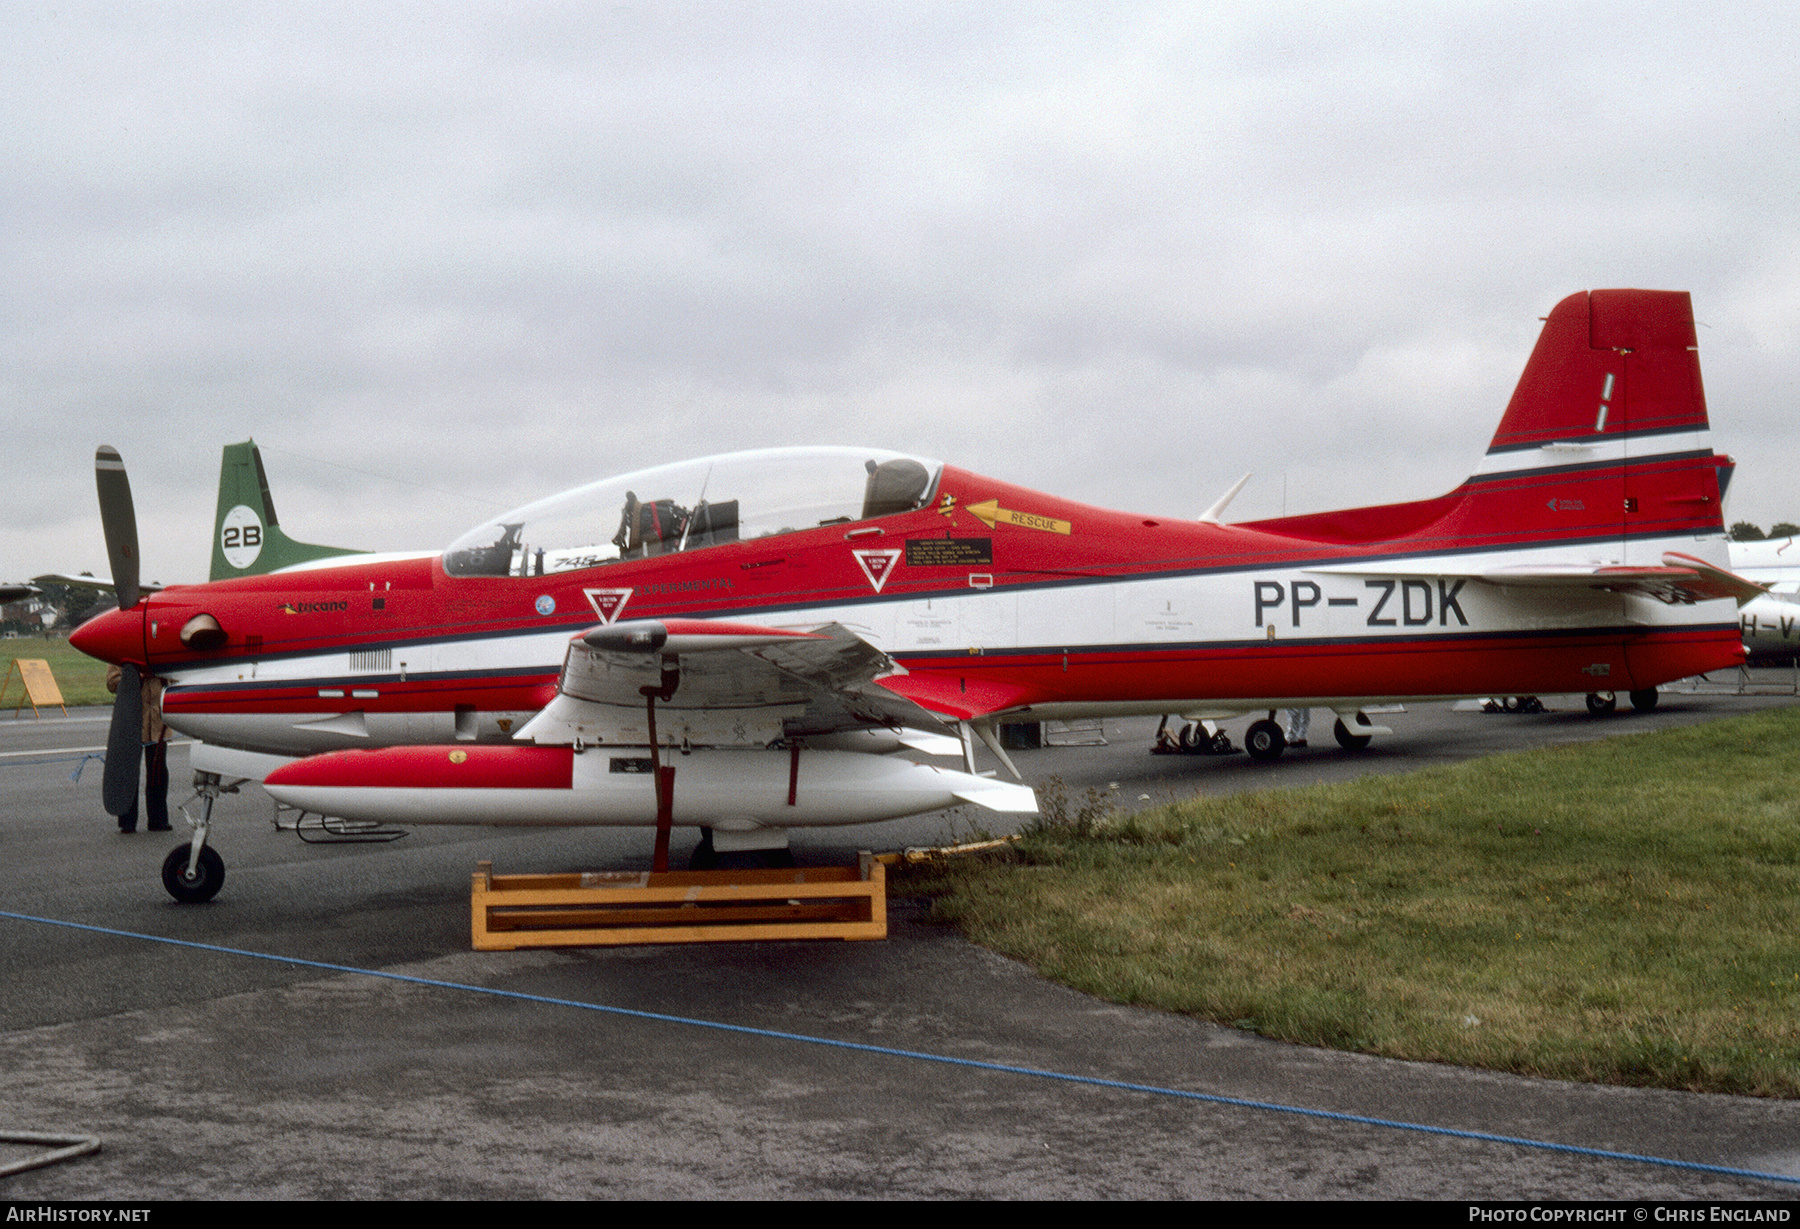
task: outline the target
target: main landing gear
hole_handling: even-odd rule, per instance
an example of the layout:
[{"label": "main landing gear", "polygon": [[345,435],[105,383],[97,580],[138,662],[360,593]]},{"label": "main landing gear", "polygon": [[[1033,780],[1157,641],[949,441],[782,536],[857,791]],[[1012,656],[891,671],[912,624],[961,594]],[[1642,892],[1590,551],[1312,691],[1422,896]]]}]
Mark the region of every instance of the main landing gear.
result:
[{"label": "main landing gear", "polygon": [[[1244,748],[1255,761],[1270,762],[1280,758],[1288,746],[1285,731],[1272,714],[1269,718],[1256,721],[1247,729],[1244,739]],[[1359,752],[1368,748],[1375,733],[1390,733],[1385,727],[1378,727],[1369,722],[1364,712],[1356,711],[1348,722],[1341,716],[1335,721],[1333,734],[1340,747],[1349,752]]]},{"label": "main landing gear", "polygon": [[165,888],[176,901],[183,903],[205,903],[216,896],[224,882],[225,869],[222,857],[206,843],[214,804],[222,794],[238,792],[241,781],[226,783],[218,773],[195,772],[194,795],[189,801],[201,801],[202,815],[197,821],[183,803],[181,810],[193,830],[192,839],[172,850],[163,863],[162,880]]},{"label": "main landing gear", "polygon": [[1282,755],[1288,745],[1285,733],[1279,724],[1272,719],[1261,719],[1251,724],[1246,731],[1244,738],[1244,747],[1252,759],[1264,762],[1274,761]]},{"label": "main landing gear", "polygon": [[[1348,751],[1363,751],[1370,745],[1373,735],[1354,733],[1341,717],[1334,722],[1334,737],[1341,747]],[[1354,716],[1359,726],[1368,724],[1364,716],[1360,712]]]},{"label": "main landing gear", "polygon": [[1165,715],[1159,725],[1150,753],[1161,755],[1181,754],[1186,755],[1229,755],[1237,752],[1228,735],[1209,721],[1192,721],[1184,723],[1176,734],[1169,731],[1169,716]]},{"label": "main landing gear", "polygon": [[[1616,711],[1618,700],[1617,692],[1589,693],[1586,697],[1586,706],[1589,714],[1597,717],[1607,715]],[[1628,692],[1628,697],[1634,712],[1647,713],[1656,709],[1659,699],[1659,693],[1655,687]]]}]

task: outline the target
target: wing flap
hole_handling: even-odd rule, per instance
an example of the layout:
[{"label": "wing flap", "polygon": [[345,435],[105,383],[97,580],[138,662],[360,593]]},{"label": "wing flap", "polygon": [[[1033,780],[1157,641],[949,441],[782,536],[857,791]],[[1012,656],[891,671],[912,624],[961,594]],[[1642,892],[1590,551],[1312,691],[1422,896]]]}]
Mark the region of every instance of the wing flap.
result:
[{"label": "wing flap", "polygon": [[936,671],[916,671],[875,680],[878,686],[910,701],[924,709],[962,721],[1020,708],[1033,701],[1033,694],[1022,686]]}]

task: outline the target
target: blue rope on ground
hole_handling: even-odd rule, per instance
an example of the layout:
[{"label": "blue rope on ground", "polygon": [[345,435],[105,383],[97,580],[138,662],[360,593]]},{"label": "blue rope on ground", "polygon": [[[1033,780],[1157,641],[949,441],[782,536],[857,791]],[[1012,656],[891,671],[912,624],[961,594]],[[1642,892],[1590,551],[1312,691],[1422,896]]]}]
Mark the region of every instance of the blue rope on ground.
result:
[{"label": "blue rope on ground", "polygon": [[1800,1185],[1798,1176],[1631,1153],[1282,1104],[924,1052],[532,994],[322,962],[3,911],[0,917],[234,956],[552,1006],[573,1008],[632,1018],[880,1055],[1254,1110],[1601,1159],[1630,1162],[1701,1173]]},{"label": "blue rope on ground", "polygon": [[66,754],[46,753],[34,758],[8,758],[0,761],[0,768],[30,767],[75,762],[76,767],[71,774],[70,781],[79,782],[81,774],[87,763],[92,760],[98,760],[104,763],[105,755],[99,752],[89,752],[84,754]]}]

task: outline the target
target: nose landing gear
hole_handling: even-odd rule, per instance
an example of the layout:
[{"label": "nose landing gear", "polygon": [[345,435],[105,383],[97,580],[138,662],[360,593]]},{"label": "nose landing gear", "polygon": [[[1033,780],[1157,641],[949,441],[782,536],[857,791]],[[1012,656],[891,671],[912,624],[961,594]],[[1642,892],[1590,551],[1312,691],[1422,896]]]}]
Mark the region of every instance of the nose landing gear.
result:
[{"label": "nose landing gear", "polygon": [[219,773],[195,772],[194,795],[188,802],[201,802],[201,816],[196,820],[185,803],[179,808],[193,830],[192,840],[174,848],[164,861],[161,874],[164,887],[175,900],[182,903],[204,903],[214,898],[224,883],[225,869],[222,857],[206,843],[215,802],[223,793],[237,793],[242,781],[225,782]]}]

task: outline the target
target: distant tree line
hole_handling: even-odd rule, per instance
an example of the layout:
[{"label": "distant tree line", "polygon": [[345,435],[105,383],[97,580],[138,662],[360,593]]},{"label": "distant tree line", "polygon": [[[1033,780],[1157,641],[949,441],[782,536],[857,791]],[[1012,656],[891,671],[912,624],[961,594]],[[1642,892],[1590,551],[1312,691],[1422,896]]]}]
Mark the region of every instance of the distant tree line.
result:
[{"label": "distant tree line", "polygon": [[1767,533],[1754,524],[1746,521],[1738,521],[1730,526],[1728,537],[1734,541],[1756,541],[1785,538],[1800,535],[1800,525],[1787,522],[1780,522],[1771,526]]}]

